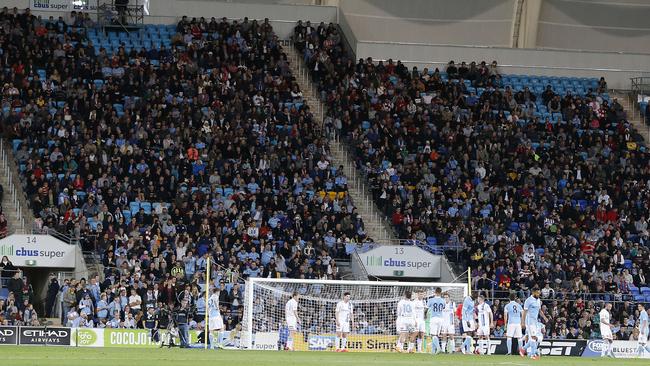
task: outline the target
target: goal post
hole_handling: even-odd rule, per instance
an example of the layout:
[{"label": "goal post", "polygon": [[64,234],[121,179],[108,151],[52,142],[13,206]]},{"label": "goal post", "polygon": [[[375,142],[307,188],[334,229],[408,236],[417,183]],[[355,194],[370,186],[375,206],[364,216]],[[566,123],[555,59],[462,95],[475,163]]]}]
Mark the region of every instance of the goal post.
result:
[{"label": "goal post", "polygon": [[[388,281],[349,281],[255,278],[250,278],[245,284],[242,344],[243,348],[261,350],[272,350],[283,349],[289,337],[295,351],[333,351],[336,338],[336,327],[335,312],[336,306],[346,292],[350,292],[353,311],[353,326],[348,336],[347,347],[351,352],[384,352],[391,351],[397,340],[396,319],[397,304],[407,290],[414,294],[418,291],[423,291],[425,300],[433,296],[435,289],[439,287],[450,295],[451,300],[459,305],[469,292],[467,283],[406,282]],[[294,292],[298,294],[298,313],[301,324],[295,332],[289,332],[285,319],[285,306]]]}]

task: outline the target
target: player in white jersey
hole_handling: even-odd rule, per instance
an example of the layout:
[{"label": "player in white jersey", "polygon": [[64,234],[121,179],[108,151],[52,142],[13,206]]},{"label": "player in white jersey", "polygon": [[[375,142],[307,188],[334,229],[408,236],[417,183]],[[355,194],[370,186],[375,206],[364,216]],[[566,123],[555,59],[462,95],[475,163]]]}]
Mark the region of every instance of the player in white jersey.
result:
[{"label": "player in white jersey", "polygon": [[285,317],[288,329],[289,329],[289,337],[287,341],[287,350],[293,350],[293,344],[294,336],[298,329],[299,324],[301,323],[300,318],[298,314],[298,293],[294,292],[290,300],[286,303],[285,308]]},{"label": "player in white jersey", "polygon": [[441,296],[442,290],[439,286],[437,289],[436,287],[434,297],[428,299],[427,304],[428,309],[427,313],[430,318],[429,325],[429,333],[432,339],[431,348],[431,353],[435,355],[441,351],[439,339],[442,330],[443,320],[444,300]]},{"label": "player in white jersey", "polygon": [[648,336],[650,329],[650,323],[648,311],[650,311],[650,309],[646,310],[643,304],[639,302],[638,306],[639,314],[639,334],[638,339],[637,354],[639,357],[644,356],[644,352],[650,352],[650,347],[647,346]]},{"label": "player in white jersey", "polygon": [[350,332],[351,328],[354,328],[353,307],[352,303],[350,301],[350,292],[345,292],[343,296],[343,300],[337,303],[335,314],[336,326],[336,335],[335,352],[348,352],[347,345],[347,337]]},{"label": "player in white jersey", "polygon": [[493,326],[493,314],[490,305],[486,303],[483,295],[479,295],[477,308],[478,314],[478,318],[479,324],[477,329],[478,343],[477,354],[480,354],[481,344],[483,344],[486,350],[486,354],[489,355],[490,353],[490,344],[489,344],[491,329]]},{"label": "player in white jersey", "polygon": [[396,326],[399,336],[396,348],[396,352],[404,352],[403,347],[404,341],[408,341],[408,348],[411,352],[413,349],[416,331],[415,324],[415,304],[413,300],[411,291],[406,290],[404,294],[404,298],[399,301],[397,307],[397,315]]},{"label": "player in white jersey", "polygon": [[603,346],[601,350],[601,357],[609,356],[610,357],[614,357],[612,347],[613,339],[613,335],[611,330],[610,313],[612,307],[612,303],[606,303],[602,309],[599,314],[600,320],[599,319],[600,330],[601,336],[603,340]]},{"label": "player in white jersey", "polygon": [[442,314],[443,314],[442,329],[441,328],[442,344],[444,349],[443,351],[447,353],[453,353],[455,346],[455,329],[456,325],[455,318],[455,313],[456,307],[454,302],[450,298],[449,294],[445,291],[443,298],[445,303]]},{"label": "player in white jersey", "polygon": [[416,347],[418,353],[422,352],[422,346],[425,335],[426,323],[425,319],[426,309],[427,311],[426,304],[424,298],[425,294],[423,290],[418,290],[417,295],[415,302],[416,334]]},{"label": "player in white jersey", "polygon": [[224,325],[222,316],[220,312],[219,303],[219,290],[216,288],[214,288],[211,295],[208,300],[208,307],[209,323],[208,327],[209,331],[210,341],[212,348],[216,348],[219,347],[219,332],[224,331]]}]

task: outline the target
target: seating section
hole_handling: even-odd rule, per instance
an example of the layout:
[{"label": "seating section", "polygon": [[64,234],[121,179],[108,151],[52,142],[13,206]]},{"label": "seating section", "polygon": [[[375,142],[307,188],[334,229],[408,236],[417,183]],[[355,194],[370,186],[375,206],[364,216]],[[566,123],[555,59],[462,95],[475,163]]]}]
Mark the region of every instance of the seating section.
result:
[{"label": "seating section", "polygon": [[104,48],[108,54],[113,54],[118,52],[120,47],[123,47],[126,53],[130,54],[132,50],[139,51],[143,49],[160,49],[162,45],[170,49],[172,35],[176,33],[176,25],[146,25],[143,29],[129,33],[110,31],[106,33],[98,29],[94,28],[87,29],[87,36],[89,41],[92,42],[96,54],[99,54],[101,48]]},{"label": "seating section", "polygon": [[633,130],[620,103],[608,95],[605,79],[503,75],[496,62],[451,62],[443,68],[408,68],[399,61],[354,60],[343,48],[339,31],[334,24],[313,26],[307,22],[298,24],[293,35],[295,46],[302,52],[328,110],[324,123],[330,134],[338,134],[352,146],[359,169],[372,187],[376,203],[392,223],[398,235],[433,251],[444,251],[461,271],[471,265],[474,286],[496,298],[506,298],[511,290],[524,299],[535,285],[543,290],[541,296],[558,300],[547,305],[560,313],[570,314],[566,328],[557,321],[552,330],[567,335],[572,330],[587,338],[595,333],[577,326],[582,310],[574,307],[578,298],[591,303],[602,300],[650,300],[643,288],[649,286],[643,274],[649,262],[648,208],[643,204],[650,196],[646,183],[649,156],[641,136]]},{"label": "seating section", "polygon": [[[349,196],[341,167],[331,164],[328,144],[322,140],[310,109],[304,102],[269,22],[183,19],[177,25],[147,26],[135,33],[103,33],[100,29],[69,27],[63,21],[47,22],[35,40],[42,49],[54,50],[49,58],[30,58],[17,51],[19,44],[11,37],[1,38],[6,57],[0,61],[5,80],[2,121],[14,152],[39,229],[49,228],[80,237],[84,250],[100,253],[108,281],[100,288],[111,300],[120,282],[146,273],[146,279],[138,291],[144,300],[145,288],[177,282],[173,287],[182,290],[181,282],[196,288],[203,280],[207,254],[215,263],[213,280],[232,287],[224,301],[224,316],[238,314],[243,288],[232,286],[250,276],[339,279],[337,260],[347,260],[356,242],[370,240]],[[24,26],[42,28],[35,18],[20,13],[16,18],[4,12],[0,18],[7,26],[0,33]],[[175,306],[181,298],[167,293],[164,303]],[[183,40],[177,44],[169,43],[171,33]],[[66,46],[73,33],[78,42],[72,47]],[[92,294],[95,306],[100,299],[100,292]],[[58,56],[71,59],[62,64]],[[95,321],[109,321],[112,315]]]}]

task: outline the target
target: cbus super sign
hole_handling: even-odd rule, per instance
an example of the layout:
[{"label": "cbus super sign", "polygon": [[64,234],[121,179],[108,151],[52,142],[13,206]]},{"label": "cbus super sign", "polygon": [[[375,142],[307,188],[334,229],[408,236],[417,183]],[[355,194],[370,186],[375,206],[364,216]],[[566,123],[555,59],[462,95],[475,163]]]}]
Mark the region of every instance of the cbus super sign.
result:
[{"label": "cbus super sign", "polygon": [[63,258],[66,253],[65,251],[53,250],[26,249],[25,247],[20,247],[16,250],[13,245],[8,246],[3,244],[0,248],[0,255],[3,256],[32,257],[57,258]]}]

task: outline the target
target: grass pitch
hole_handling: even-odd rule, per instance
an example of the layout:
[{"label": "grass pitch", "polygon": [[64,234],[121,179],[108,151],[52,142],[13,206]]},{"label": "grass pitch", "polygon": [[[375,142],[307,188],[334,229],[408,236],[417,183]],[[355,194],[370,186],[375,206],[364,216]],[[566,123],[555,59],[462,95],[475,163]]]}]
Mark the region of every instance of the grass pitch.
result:
[{"label": "grass pitch", "polygon": [[596,366],[605,365],[648,365],[648,359],[610,359],[567,357],[544,357],[540,360],[535,361],[517,356],[479,356],[458,354],[433,356],[425,354],[367,353],[299,352],[245,351],[182,349],[91,348],[24,346],[0,346],[0,365],[15,366],[40,365],[51,366],[104,366],[108,365],[171,366],[225,365],[240,366],[250,365],[263,366],[291,366],[366,365],[379,366],[400,365],[455,366],[464,365],[499,366],[556,365],[569,366],[592,365]]}]

